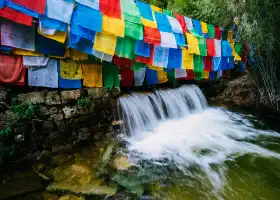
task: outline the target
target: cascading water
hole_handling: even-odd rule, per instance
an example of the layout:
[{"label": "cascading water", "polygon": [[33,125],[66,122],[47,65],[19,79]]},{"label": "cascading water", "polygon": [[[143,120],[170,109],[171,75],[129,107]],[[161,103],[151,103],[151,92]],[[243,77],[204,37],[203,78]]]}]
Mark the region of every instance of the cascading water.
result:
[{"label": "cascading water", "polygon": [[[273,131],[256,129],[251,121],[253,120],[252,116],[245,116],[241,114],[237,114],[221,108],[214,108],[208,107],[206,99],[199,88],[195,86],[184,86],[176,89],[162,90],[147,94],[135,94],[124,96],[119,99],[121,117],[124,121],[121,139],[126,142],[126,148],[125,153],[129,159],[134,165],[145,169],[150,168],[160,170],[160,175],[173,174],[178,171],[181,177],[186,176],[184,183],[179,185],[190,190],[203,190],[194,192],[197,198],[195,198],[187,193],[182,197],[173,199],[243,199],[239,196],[235,194],[231,173],[234,165],[241,165],[236,161],[250,155],[250,159],[245,162],[252,162],[251,159],[258,158],[268,159],[272,158],[276,160],[280,158],[280,150],[277,152],[276,148],[267,148],[271,146],[280,145],[274,141],[279,141],[280,134]],[[244,199],[254,199],[254,193],[251,196]],[[238,180],[243,180],[243,178],[238,176]],[[208,193],[206,188],[211,188]],[[177,180],[171,179],[179,184]],[[243,171],[240,168],[240,175]],[[280,175],[276,174],[279,179]]]}]

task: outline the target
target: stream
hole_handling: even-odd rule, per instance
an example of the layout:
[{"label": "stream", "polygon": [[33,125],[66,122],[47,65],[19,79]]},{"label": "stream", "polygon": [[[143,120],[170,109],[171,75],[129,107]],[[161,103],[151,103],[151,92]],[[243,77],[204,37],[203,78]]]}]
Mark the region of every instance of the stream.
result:
[{"label": "stream", "polygon": [[[50,156],[46,159],[24,169],[21,175],[13,176],[8,178],[1,172],[0,196],[4,199],[20,199],[69,200],[113,199],[172,200],[278,200],[280,195],[280,134],[276,131],[268,129],[264,123],[253,116],[219,107],[209,106],[206,99],[199,88],[195,86],[183,86],[176,89],[159,90],[154,93],[134,93],[120,97],[118,101],[120,107],[119,112],[122,122],[119,133],[114,139],[110,136],[101,136],[99,140],[92,143],[75,148],[70,151]],[[12,195],[11,189],[20,190],[25,186],[26,192],[21,196]],[[39,189],[29,191],[30,184]],[[33,172],[39,179],[29,178]],[[68,194],[75,195],[75,197],[63,196]],[[17,175],[21,172],[13,172]],[[10,194],[14,198],[8,198]]]}]

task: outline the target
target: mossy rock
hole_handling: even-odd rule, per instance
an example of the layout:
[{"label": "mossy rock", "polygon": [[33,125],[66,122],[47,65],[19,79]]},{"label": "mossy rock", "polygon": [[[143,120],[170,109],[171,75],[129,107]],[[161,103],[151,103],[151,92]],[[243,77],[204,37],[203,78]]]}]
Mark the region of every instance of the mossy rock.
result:
[{"label": "mossy rock", "polygon": [[129,161],[127,157],[125,156],[119,156],[115,158],[113,162],[113,167],[119,171],[125,171],[129,169],[132,165]]},{"label": "mossy rock", "polygon": [[92,182],[86,185],[82,185],[76,184],[78,185],[73,185],[65,183],[54,183],[50,185],[47,187],[47,191],[52,192],[64,193],[66,192],[73,193],[79,195],[88,195],[107,196],[111,196],[116,194],[116,190],[117,189],[106,186],[101,186],[98,181],[96,182],[92,181]]},{"label": "mossy rock", "polygon": [[84,197],[80,197],[72,195],[65,195],[61,197],[60,196],[59,200],[85,200],[85,198]]}]

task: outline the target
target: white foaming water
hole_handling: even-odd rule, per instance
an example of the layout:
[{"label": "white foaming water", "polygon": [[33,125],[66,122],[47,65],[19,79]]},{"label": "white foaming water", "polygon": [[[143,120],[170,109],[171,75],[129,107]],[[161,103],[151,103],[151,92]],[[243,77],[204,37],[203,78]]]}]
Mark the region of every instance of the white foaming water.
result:
[{"label": "white foaming water", "polygon": [[223,183],[223,169],[221,166],[218,171],[213,169],[213,165],[222,166],[226,160],[232,160],[240,156],[247,154],[256,154],[266,157],[273,157],[280,158],[279,154],[248,142],[249,139],[254,140],[260,136],[279,137],[278,133],[271,131],[258,130],[242,115],[236,114],[221,108],[209,108],[205,98],[199,88],[195,86],[185,86],[180,88],[171,90],[162,90],[158,91],[154,94],[133,94],[129,96],[121,97],[119,101],[124,122],[124,134],[123,138],[127,143],[128,152],[127,155],[132,162],[137,165],[142,161],[149,161],[158,166],[171,165],[175,166],[187,175],[193,174],[188,168],[192,166],[199,166],[214,185],[220,187]]}]

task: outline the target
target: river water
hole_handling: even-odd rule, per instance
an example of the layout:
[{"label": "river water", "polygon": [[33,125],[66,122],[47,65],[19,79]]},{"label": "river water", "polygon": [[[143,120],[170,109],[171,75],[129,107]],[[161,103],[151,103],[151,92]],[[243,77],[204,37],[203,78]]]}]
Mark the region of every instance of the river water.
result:
[{"label": "river water", "polygon": [[133,94],[119,99],[121,117],[124,122],[120,139],[126,146],[119,151],[125,154],[137,170],[130,175],[139,183],[149,185],[150,196],[154,199],[198,200],[202,199],[247,200],[264,199],[271,200],[280,198],[280,133],[266,129],[264,125],[252,116],[230,111],[220,107],[212,107],[207,105],[207,101],[199,88],[195,86],[184,86],[173,90],[160,90],[155,93],[145,94]]}]

